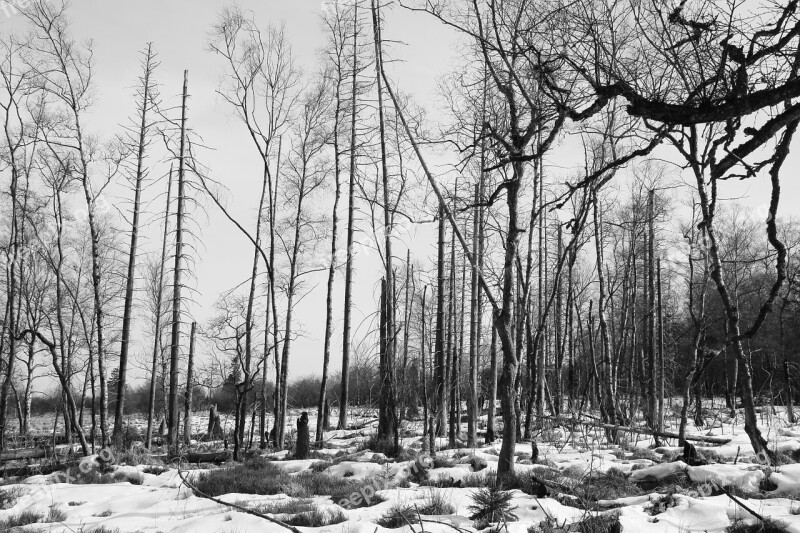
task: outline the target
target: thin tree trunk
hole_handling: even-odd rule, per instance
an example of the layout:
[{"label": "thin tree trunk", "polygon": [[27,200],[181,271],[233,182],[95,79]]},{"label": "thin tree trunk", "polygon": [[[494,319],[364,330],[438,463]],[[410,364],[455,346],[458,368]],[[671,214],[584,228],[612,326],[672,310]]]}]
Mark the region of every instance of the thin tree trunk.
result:
[{"label": "thin tree trunk", "polygon": [[[468,413],[467,446],[474,448],[477,444],[477,425],[479,417],[478,402],[479,379],[478,372],[478,349],[480,333],[478,326],[478,277],[477,268],[472,267],[471,271],[470,286],[470,333],[469,356],[469,392],[467,405]],[[479,230],[480,222],[479,211],[477,207],[473,210],[473,249],[478,249]],[[475,184],[474,202],[476,206],[480,204],[480,184]]]},{"label": "thin tree trunk", "polygon": [[[657,415],[657,399],[656,395],[657,383],[656,338],[656,317],[655,313],[656,301],[655,272],[655,258],[654,201],[655,192],[652,188],[648,193],[647,208],[648,240],[647,259],[648,266],[647,270],[648,292],[647,317],[647,333],[648,389],[648,407],[649,427],[654,430],[658,428]],[[656,436],[655,443],[659,445],[659,440]]]},{"label": "thin tree trunk", "polygon": [[382,68],[382,52],[380,20],[380,6],[378,1],[372,0],[372,13],[374,34],[376,75],[377,83],[379,130],[381,157],[381,166],[384,224],[384,254],[386,286],[386,325],[387,341],[386,345],[384,373],[381,377],[381,396],[382,416],[379,422],[378,435],[397,443],[395,402],[394,391],[394,363],[395,329],[394,278],[392,248],[392,223],[393,216],[390,212],[389,189],[389,176],[387,162],[383,94],[381,74]]},{"label": "thin tree trunk", "polygon": [[353,251],[355,224],[354,219],[355,206],[356,150],[357,133],[356,124],[357,108],[358,46],[358,2],[354,2],[352,74],[351,99],[350,150],[348,196],[347,246],[346,253],[344,307],[341,388],[338,427],[340,429],[347,429],[347,410],[349,402],[350,351],[352,308]]},{"label": "thin tree trunk", "polygon": [[196,322],[192,322],[190,333],[189,349],[187,367],[184,413],[184,441],[187,446],[190,444],[192,431],[192,402],[194,382],[193,374],[194,368],[195,342]]},{"label": "thin tree trunk", "polygon": [[340,127],[341,101],[341,87],[342,79],[340,69],[335,92],[336,104],[334,114],[333,137],[335,194],[332,210],[332,220],[330,250],[330,260],[328,274],[326,300],[326,318],[324,338],[322,375],[317,410],[317,421],[315,439],[318,447],[322,447],[323,443],[324,415],[328,378],[333,322],[333,295],[336,267],[338,228],[339,219],[338,208],[341,195],[341,172],[339,155],[340,151],[339,133]]},{"label": "thin tree trunk", "polygon": [[434,374],[434,389],[435,393],[434,412],[436,423],[433,431],[436,436],[441,436],[446,423],[445,417],[446,369],[446,361],[444,332],[445,308],[445,230],[444,209],[440,206],[438,217],[437,272],[437,298],[436,321],[434,348],[435,353]]},{"label": "thin tree trunk", "polygon": [[657,325],[658,329],[657,334],[659,375],[658,376],[659,381],[658,406],[658,430],[664,432],[664,408],[665,386],[665,372],[664,349],[664,324],[662,302],[661,258],[657,258]]},{"label": "thin tree trunk", "polygon": [[131,232],[122,325],[122,336],[121,340],[114,428],[113,433],[117,444],[121,443],[127,373],[131,321],[132,317],[135,277],[135,272],[142,186],[145,172],[144,161],[148,130],[147,113],[151,104],[150,95],[150,78],[153,68],[153,62],[152,42],[147,48],[144,63],[144,77],[142,87],[142,103],[140,109],[140,124],[137,151],[137,164]]},{"label": "thin tree trunk", "polygon": [[179,369],[181,313],[182,301],[181,297],[182,283],[182,265],[185,198],[185,161],[188,84],[188,70],[185,70],[184,75],[182,102],[181,127],[178,178],[178,201],[176,217],[176,236],[173,278],[172,328],[171,335],[169,395],[168,413],[169,417],[168,432],[168,441],[170,445],[177,447],[178,443],[178,393],[179,385],[178,381]]},{"label": "thin tree trunk", "polygon": [[162,247],[159,265],[159,273],[158,284],[156,288],[156,311],[152,358],[149,394],[147,427],[145,441],[147,449],[151,448],[155,411],[156,383],[158,361],[162,354],[162,340],[161,331],[162,305],[165,270],[168,229],[169,212],[171,199],[172,179],[172,169],[171,167],[168,179],[167,194],[164,215],[164,228],[162,240]]}]

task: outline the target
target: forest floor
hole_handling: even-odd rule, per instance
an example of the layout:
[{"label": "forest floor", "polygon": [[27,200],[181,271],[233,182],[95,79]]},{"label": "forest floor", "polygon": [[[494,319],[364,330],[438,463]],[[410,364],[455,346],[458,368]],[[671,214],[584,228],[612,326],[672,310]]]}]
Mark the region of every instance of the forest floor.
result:
[{"label": "forest floor", "polygon": [[[681,460],[683,452],[673,441],[657,447],[649,436],[626,434],[623,445],[608,444],[604,430],[585,425],[553,427],[537,432],[538,457],[532,462],[530,441],[516,444],[515,475],[499,486],[494,482],[501,441],[475,448],[439,449],[433,459],[423,452],[421,423],[403,424],[402,453],[394,459],[368,448],[376,428],[365,415],[362,429],[325,432],[325,448],[312,451],[310,459],[294,460],[289,452],[250,454],[244,463],[215,465],[164,465],[141,450],[119,454],[106,463],[94,456],[68,471],[7,480],[0,487],[0,531],[96,532],[231,533],[287,531],[256,513],[287,523],[298,530],[331,533],[377,533],[390,529],[400,533],[537,532],[648,532],[800,531],[800,425],[788,425],[783,408],[761,408],[760,428],[784,464],[770,468],[761,465],[753,454],[740,416],[732,420],[726,410],[708,410],[709,425],[701,430],[690,424],[692,435],[731,438],[724,445],[697,445],[698,461],[692,466]],[[222,443],[202,443],[194,448],[218,451]],[[667,430],[676,431],[677,414],[667,419]],[[438,439],[436,448],[445,448],[447,439]],[[313,438],[315,418],[309,424]]]}]

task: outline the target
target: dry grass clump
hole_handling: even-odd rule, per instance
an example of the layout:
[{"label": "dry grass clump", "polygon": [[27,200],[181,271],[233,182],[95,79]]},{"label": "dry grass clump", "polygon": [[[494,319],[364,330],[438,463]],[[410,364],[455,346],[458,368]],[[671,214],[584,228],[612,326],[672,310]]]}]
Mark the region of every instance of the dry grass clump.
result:
[{"label": "dry grass clump", "polygon": [[400,528],[409,524],[413,524],[418,523],[420,515],[433,516],[438,516],[455,514],[456,510],[445,492],[438,490],[432,490],[422,503],[413,505],[405,504],[395,504],[385,515],[378,519],[376,523],[382,527],[392,529]]},{"label": "dry grass clump", "polygon": [[0,510],[7,510],[13,507],[21,496],[25,494],[25,490],[21,487],[17,486],[3,489],[0,489]]},{"label": "dry grass clump", "polygon": [[589,516],[579,522],[575,523],[570,526],[570,531],[574,531],[580,533],[618,533],[622,530],[617,513],[606,513],[604,514],[598,514]]},{"label": "dry grass clump", "polygon": [[777,521],[767,518],[763,522],[749,523],[741,519],[734,520],[732,524],[726,529],[726,533],[785,533],[787,530],[782,524]]},{"label": "dry grass clump", "polygon": [[10,531],[14,528],[25,526],[41,522],[45,516],[33,510],[25,510],[17,514],[12,515],[3,520],[0,520],[0,531]]},{"label": "dry grass clump", "polygon": [[[211,496],[233,493],[268,495],[284,494],[297,498],[306,498],[316,495],[328,496],[336,503],[346,500],[351,502],[351,507],[364,507],[376,504],[383,500],[374,495],[376,487],[383,488],[384,484],[372,479],[355,480],[309,470],[293,476],[269,461],[262,459],[253,459],[242,464],[214,470],[200,474],[194,484],[198,491]],[[370,498],[351,498],[355,494],[373,494]]]}]

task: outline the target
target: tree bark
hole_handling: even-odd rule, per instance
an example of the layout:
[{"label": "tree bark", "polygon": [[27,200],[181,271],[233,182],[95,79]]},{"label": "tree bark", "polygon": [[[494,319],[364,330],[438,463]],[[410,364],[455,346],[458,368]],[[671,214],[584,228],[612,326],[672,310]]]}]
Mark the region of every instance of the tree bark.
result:
[{"label": "tree bark", "polygon": [[186,385],[184,411],[184,441],[187,446],[190,444],[192,431],[192,404],[194,381],[193,375],[194,367],[195,343],[196,322],[192,322],[191,326],[187,367]]},{"label": "tree bark", "polygon": [[188,92],[188,70],[185,70],[184,77],[182,99],[181,125],[178,179],[178,202],[176,216],[176,235],[173,279],[171,344],[169,372],[170,371],[168,411],[169,420],[168,427],[168,443],[177,449],[178,443],[178,412],[180,336],[182,297],[182,265],[185,199],[185,167],[187,110]]},{"label": "tree bark", "polygon": [[144,74],[142,86],[142,103],[139,110],[140,120],[137,151],[137,165],[134,190],[133,216],[132,220],[124,304],[123,309],[122,334],[119,360],[115,417],[113,434],[118,446],[121,442],[127,375],[130,329],[132,317],[139,224],[141,197],[145,169],[144,162],[149,127],[147,113],[151,104],[151,91],[150,78],[154,67],[153,60],[152,43],[149,43],[145,54],[144,65]]},{"label": "tree bark", "polygon": [[357,87],[358,69],[358,2],[353,3],[353,42],[351,96],[350,150],[348,198],[347,245],[346,253],[343,334],[342,365],[338,428],[347,429],[347,410],[349,402],[350,346],[351,337],[352,303],[353,251],[355,225],[354,220],[355,205],[356,153],[357,131],[356,126],[358,85]]}]

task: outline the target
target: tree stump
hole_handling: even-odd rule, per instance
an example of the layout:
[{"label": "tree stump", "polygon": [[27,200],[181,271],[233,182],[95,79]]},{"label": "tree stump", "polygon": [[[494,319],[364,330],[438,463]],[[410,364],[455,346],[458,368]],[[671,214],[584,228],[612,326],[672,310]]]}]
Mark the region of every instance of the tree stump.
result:
[{"label": "tree stump", "polygon": [[535,441],[531,440],[531,461],[532,463],[536,463],[538,461],[539,451],[538,447]]},{"label": "tree stump", "polygon": [[223,438],[223,433],[221,425],[221,420],[216,405],[211,405],[209,415],[209,420],[207,430],[207,435],[210,441],[216,438]]},{"label": "tree stump", "polygon": [[310,449],[310,440],[308,424],[308,412],[303,412],[297,422],[297,434],[295,454],[295,458],[300,459],[305,459],[308,457]]}]

